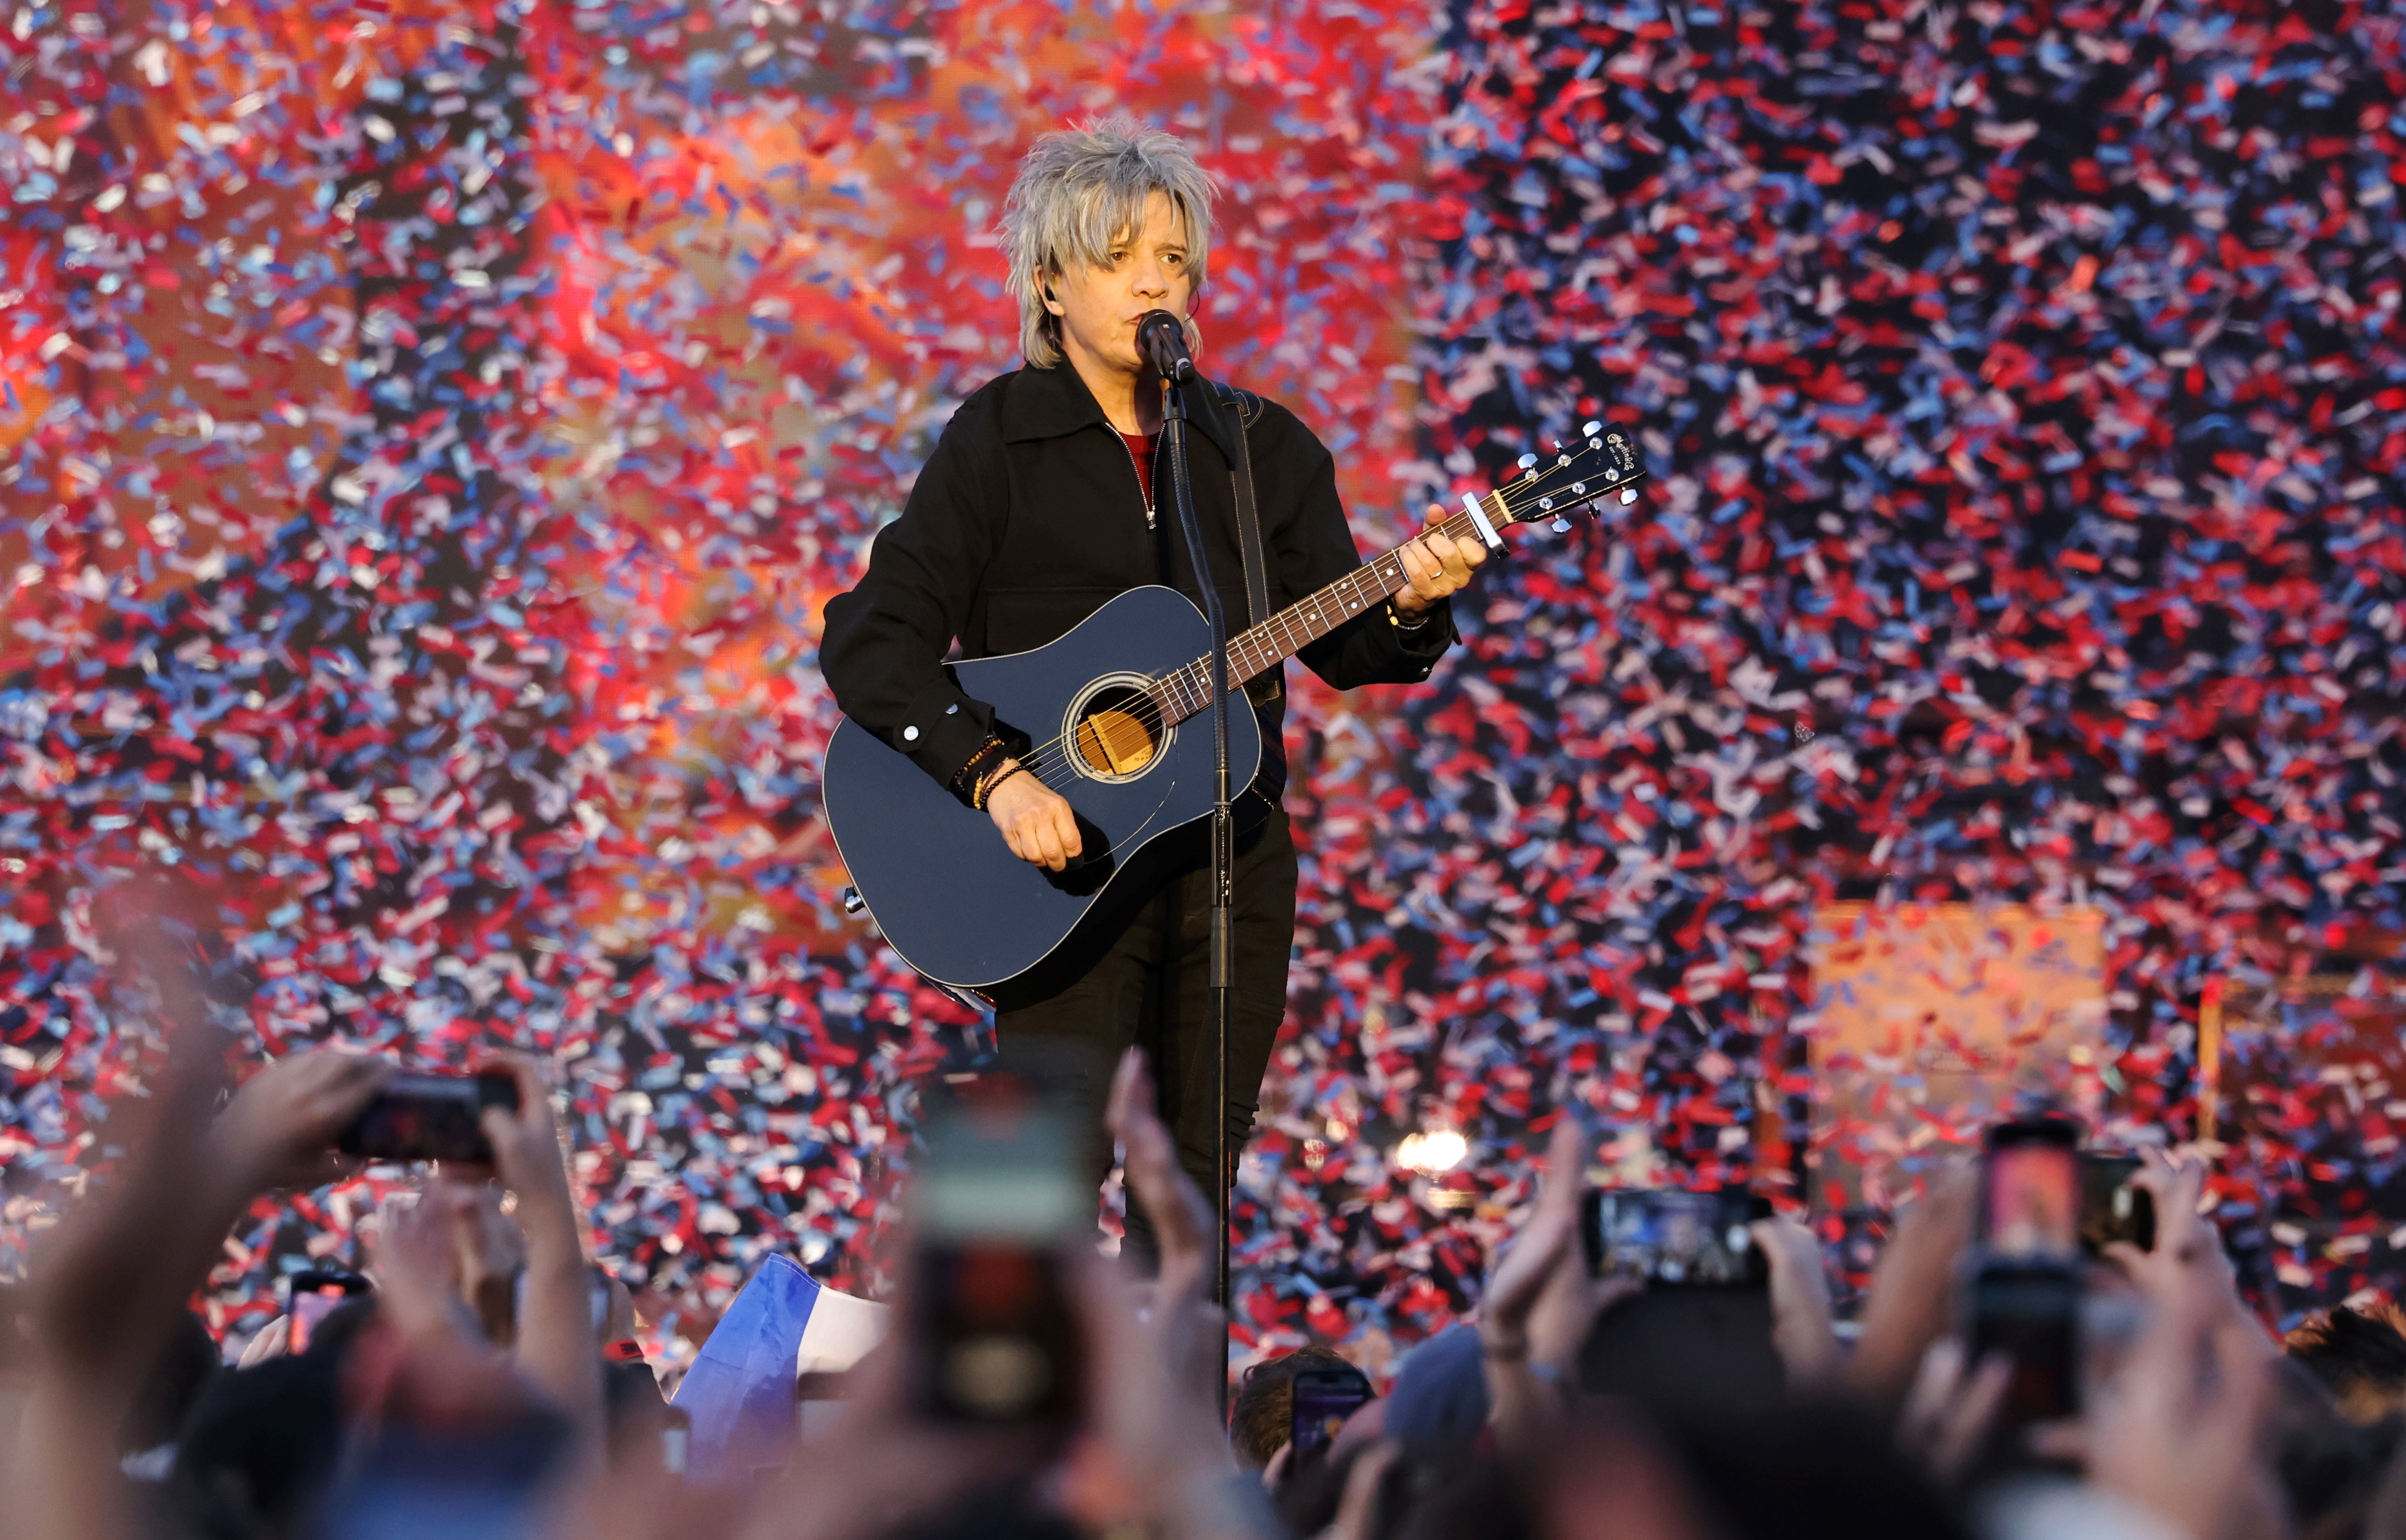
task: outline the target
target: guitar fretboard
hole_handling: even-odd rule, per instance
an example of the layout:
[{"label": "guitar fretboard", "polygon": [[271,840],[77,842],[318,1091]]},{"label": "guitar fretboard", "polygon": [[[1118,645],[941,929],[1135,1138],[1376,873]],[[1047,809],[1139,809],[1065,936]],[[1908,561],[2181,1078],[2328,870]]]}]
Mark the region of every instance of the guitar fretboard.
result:
[{"label": "guitar fretboard", "polygon": [[[1230,688],[1238,688],[1346,623],[1383,603],[1409,585],[1398,546],[1258,624],[1229,637]],[[1156,679],[1149,693],[1167,725],[1182,722],[1210,706],[1209,656]],[[1466,511],[1454,514],[1436,528],[1453,539],[1485,544]],[[1491,526],[1500,529],[1512,520],[1499,490],[1479,500]]]}]

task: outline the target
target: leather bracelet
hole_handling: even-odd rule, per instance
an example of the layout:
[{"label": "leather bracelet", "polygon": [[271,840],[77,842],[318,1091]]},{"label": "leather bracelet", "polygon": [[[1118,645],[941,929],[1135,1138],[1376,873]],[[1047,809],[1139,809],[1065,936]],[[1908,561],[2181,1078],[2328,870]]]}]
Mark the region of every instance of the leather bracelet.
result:
[{"label": "leather bracelet", "polygon": [[983,812],[990,801],[992,793],[1013,775],[1026,770],[1026,765],[1023,762],[1009,764],[978,787],[974,795],[973,807]]},{"label": "leather bracelet", "polygon": [[973,781],[969,791],[969,801],[972,809],[983,811],[989,787],[998,777],[999,766],[998,762],[983,769]]},{"label": "leather bracelet", "polygon": [[1007,756],[1007,746],[999,737],[989,736],[952,777],[951,787],[956,797],[973,807],[977,805],[974,799],[977,782],[991,770],[994,762]]}]

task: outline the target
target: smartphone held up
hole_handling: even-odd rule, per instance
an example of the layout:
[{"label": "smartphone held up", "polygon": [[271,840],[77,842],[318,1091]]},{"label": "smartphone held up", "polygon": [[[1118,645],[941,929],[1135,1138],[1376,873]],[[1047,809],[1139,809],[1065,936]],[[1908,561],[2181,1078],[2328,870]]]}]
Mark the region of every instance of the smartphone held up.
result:
[{"label": "smartphone held up", "polygon": [[306,1350],[318,1324],[345,1301],[371,1293],[370,1281],[358,1274],[331,1269],[311,1269],[292,1274],[286,1280],[286,1315],[289,1320],[287,1351],[297,1355]]},{"label": "smartphone held up", "polygon": [[335,1147],[340,1153],[375,1162],[437,1161],[489,1166],[496,1157],[479,1122],[485,1109],[497,1106],[515,1110],[520,1106],[517,1078],[505,1069],[466,1075],[428,1072],[396,1072],[389,1076],[356,1119],[338,1136]]},{"label": "smartphone held up", "polygon": [[1579,1353],[1579,1382],[1585,1391],[1657,1406],[1757,1405],[1778,1397],[1785,1378],[1773,1344],[1769,1260],[1750,1226],[1772,1212],[1768,1199],[1737,1189],[1708,1192],[1664,1190],[1592,1190],[1583,1195],[1581,1242],[1592,1275],[1636,1280],[1641,1290],[1599,1316]]},{"label": "smartphone held up", "polygon": [[1976,1249],[1965,1284],[1966,1352],[1973,1363],[2000,1357],[2011,1366],[2000,1426],[2016,1428],[2069,1418],[2080,1411],[2080,1322],[2081,1302],[2079,1126],[2066,1119],[2042,1118],[1992,1124],[1985,1137],[1979,1175]]},{"label": "smartphone held up", "polygon": [[1592,1275],[1626,1275],[1665,1287],[1767,1289],[1768,1260],[1754,1241],[1749,1225],[1772,1213],[1769,1202],[1746,1191],[1594,1190],[1583,1195],[1582,1243]]},{"label": "smartphone held up", "polygon": [[1375,1395],[1370,1380],[1361,1371],[1347,1366],[1299,1369],[1292,1383],[1289,1471],[1324,1458],[1345,1422]]},{"label": "smartphone held up", "polygon": [[914,1242],[910,1264],[907,1384],[915,1412],[934,1422],[1069,1428],[1078,1421],[1083,1400],[1087,1344],[1067,1276],[1074,1250],[1091,1227],[1092,1194],[1082,1182],[1076,1122],[1050,1098],[1032,1093],[955,1103],[933,1113],[914,1189]]},{"label": "smartphone held up", "polygon": [[2082,1128],[2069,1118],[2044,1117],[1996,1123],[1986,1135],[1980,1170],[1977,1247],[1966,1281],[1966,1346],[1973,1362],[1995,1355],[2012,1365],[2001,1421],[2012,1427],[2073,1418],[2082,1409],[2085,1324],[2089,1314],[2087,1271],[2107,1248],[2121,1243],[2151,1250],[2157,1227],[2152,1194],[2134,1180],[2144,1163],[2135,1155],[2081,1149]]}]

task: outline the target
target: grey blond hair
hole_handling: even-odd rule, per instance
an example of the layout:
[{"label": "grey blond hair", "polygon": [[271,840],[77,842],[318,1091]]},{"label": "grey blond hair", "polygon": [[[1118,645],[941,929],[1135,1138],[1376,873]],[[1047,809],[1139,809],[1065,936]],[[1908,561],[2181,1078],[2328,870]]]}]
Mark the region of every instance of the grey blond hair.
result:
[{"label": "grey blond hair", "polygon": [[[1040,136],[1024,160],[1003,205],[999,240],[1009,265],[1008,290],[1019,305],[1021,350],[1029,365],[1050,369],[1062,361],[1058,319],[1044,305],[1045,281],[1062,275],[1072,261],[1108,270],[1112,247],[1142,229],[1148,197],[1156,191],[1168,198],[1183,229],[1193,293],[1200,293],[1206,275],[1214,186],[1181,138],[1125,115],[1114,115]],[[1192,319],[1187,322],[1191,346],[1200,344]]]}]

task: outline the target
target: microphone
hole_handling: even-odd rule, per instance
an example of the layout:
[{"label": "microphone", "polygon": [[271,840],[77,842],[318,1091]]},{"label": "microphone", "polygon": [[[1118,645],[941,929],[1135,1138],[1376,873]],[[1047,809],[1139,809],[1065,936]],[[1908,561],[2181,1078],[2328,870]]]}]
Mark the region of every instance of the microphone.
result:
[{"label": "microphone", "polygon": [[1184,327],[1178,318],[1165,310],[1155,309],[1139,318],[1137,334],[1139,348],[1165,380],[1182,385],[1195,374],[1195,363],[1188,346]]}]

